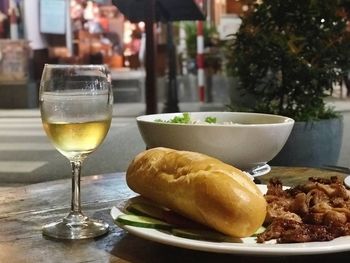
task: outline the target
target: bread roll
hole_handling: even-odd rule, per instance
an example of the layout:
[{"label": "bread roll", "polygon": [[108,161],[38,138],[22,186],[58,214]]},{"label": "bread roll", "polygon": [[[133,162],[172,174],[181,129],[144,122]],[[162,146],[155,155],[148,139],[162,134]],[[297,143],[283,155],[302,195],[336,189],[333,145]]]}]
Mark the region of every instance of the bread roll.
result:
[{"label": "bread roll", "polygon": [[216,159],[203,154],[186,151],[179,151],[159,147],[142,152],[136,156],[127,169],[126,177],[128,186],[134,191],[149,199],[182,215],[233,237],[244,237],[252,235],[263,223],[266,213],[266,202],[263,195],[250,178],[241,171]]}]

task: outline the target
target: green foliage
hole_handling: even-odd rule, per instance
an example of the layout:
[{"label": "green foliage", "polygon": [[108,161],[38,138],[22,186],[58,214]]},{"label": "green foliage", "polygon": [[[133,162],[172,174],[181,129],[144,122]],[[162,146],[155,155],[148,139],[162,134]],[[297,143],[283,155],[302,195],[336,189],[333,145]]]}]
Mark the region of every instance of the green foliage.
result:
[{"label": "green foliage", "polygon": [[[197,50],[197,27],[196,22],[192,21],[188,21],[186,22],[182,22],[184,23],[184,27],[186,34],[186,44],[189,58],[196,58]],[[203,29],[204,43],[205,47],[211,46],[215,44],[216,38],[218,37],[218,33],[216,27],[206,22],[203,22]]]},{"label": "green foliage", "polygon": [[[205,67],[215,72],[221,71],[223,64],[223,58],[224,54],[223,50],[225,45],[225,41],[219,39],[219,34],[216,27],[208,22],[204,22],[203,26],[204,48],[205,46],[204,55],[204,59]],[[197,53],[197,27],[196,22],[191,21],[184,22],[184,27],[186,34],[186,44],[188,57],[191,59],[196,59]]]},{"label": "green foliage", "polygon": [[243,18],[241,28],[230,40],[227,47],[228,74],[238,77],[239,87],[243,97],[254,98],[254,103],[249,105],[250,110],[260,112],[285,115],[293,118],[298,121],[303,121],[329,118],[335,116],[334,110],[326,107],[324,98],[332,92],[332,84],[342,81],[350,67],[350,39],[346,29],[346,19],[340,15],[341,7],[350,1],[330,0],[264,0],[262,4],[254,6],[254,10]]},{"label": "green foliage", "polygon": [[197,40],[197,31],[195,22],[186,22],[184,23],[184,27],[186,34],[186,44],[188,55],[191,58],[195,58],[196,54]]}]

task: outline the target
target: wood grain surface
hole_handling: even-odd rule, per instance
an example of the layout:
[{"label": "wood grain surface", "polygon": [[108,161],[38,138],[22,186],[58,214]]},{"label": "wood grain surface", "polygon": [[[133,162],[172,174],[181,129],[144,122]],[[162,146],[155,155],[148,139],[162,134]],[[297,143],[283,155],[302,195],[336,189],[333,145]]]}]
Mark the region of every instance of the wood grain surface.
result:
[{"label": "wood grain surface", "polygon": [[[210,253],[173,247],[142,239],[129,234],[113,224],[110,214],[110,208],[127,199],[135,194],[128,189],[125,182],[125,176],[122,172],[97,176],[83,177],[81,186],[83,211],[90,217],[102,219],[110,223],[110,233],[100,238],[78,241],[65,241],[50,239],[43,236],[41,232],[42,225],[64,217],[69,212],[71,185],[70,179],[49,182],[25,186],[0,188],[0,262],[115,262],[246,262],[333,262],[348,261],[350,257],[350,252],[308,256],[288,256],[263,257]],[[269,174],[258,178],[262,183],[266,183],[272,176],[277,176],[287,185],[292,185],[304,182],[309,176],[317,176],[328,177],[333,175],[344,176],[343,174],[309,168],[294,168],[274,167]]]}]

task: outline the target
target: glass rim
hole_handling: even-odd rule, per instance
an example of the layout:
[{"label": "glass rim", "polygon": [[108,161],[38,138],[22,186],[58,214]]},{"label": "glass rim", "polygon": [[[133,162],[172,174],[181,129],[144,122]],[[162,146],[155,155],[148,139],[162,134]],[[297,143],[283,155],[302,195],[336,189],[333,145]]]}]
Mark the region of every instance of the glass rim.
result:
[{"label": "glass rim", "polygon": [[45,67],[54,68],[102,68],[100,67],[108,68],[108,65],[106,64],[55,64],[45,63],[44,65]]}]

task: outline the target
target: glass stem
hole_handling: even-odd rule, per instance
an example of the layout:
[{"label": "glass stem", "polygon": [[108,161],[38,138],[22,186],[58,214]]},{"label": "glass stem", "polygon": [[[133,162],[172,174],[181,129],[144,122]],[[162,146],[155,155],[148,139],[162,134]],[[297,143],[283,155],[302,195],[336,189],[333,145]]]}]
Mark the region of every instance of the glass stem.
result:
[{"label": "glass stem", "polygon": [[81,207],[80,188],[80,184],[81,170],[82,162],[80,161],[71,161],[72,175],[72,193],[71,208],[71,212],[81,214]]}]

